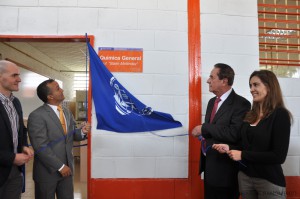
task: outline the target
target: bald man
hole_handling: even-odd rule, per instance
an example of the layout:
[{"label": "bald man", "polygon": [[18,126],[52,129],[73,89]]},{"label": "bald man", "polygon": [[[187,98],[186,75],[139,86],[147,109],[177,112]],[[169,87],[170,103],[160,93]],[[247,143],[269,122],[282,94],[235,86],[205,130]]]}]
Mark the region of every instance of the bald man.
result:
[{"label": "bald man", "polygon": [[19,100],[13,96],[13,92],[20,90],[19,89],[19,84],[21,81],[19,68],[14,63],[0,59],[0,130],[1,128],[0,137],[0,199],[20,199],[23,186],[23,176],[21,171],[25,164],[33,158],[33,150],[28,147],[27,140],[27,130],[24,126],[22,108]]}]

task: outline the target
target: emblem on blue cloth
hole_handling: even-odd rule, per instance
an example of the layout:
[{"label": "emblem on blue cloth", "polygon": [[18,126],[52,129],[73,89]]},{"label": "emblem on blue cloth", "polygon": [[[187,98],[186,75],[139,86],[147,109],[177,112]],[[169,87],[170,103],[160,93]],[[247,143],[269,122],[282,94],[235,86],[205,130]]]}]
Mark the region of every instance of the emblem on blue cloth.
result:
[{"label": "emblem on blue cloth", "polygon": [[133,112],[140,115],[150,115],[152,112],[153,111],[151,107],[145,107],[144,109],[140,110],[138,110],[134,103],[128,95],[127,95],[125,90],[121,88],[120,84],[119,83],[115,77],[111,77],[110,81],[110,85],[114,92],[115,106],[116,110],[122,115],[125,115],[130,114]]}]

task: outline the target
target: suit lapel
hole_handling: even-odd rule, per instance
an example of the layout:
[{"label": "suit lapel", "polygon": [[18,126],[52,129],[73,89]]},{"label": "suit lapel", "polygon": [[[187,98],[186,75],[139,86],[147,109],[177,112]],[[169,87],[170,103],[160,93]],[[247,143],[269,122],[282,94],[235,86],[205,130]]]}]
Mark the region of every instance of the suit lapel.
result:
[{"label": "suit lapel", "polygon": [[19,117],[19,118],[22,117],[22,113],[19,107],[19,104],[17,104],[16,100],[13,100],[13,103]]},{"label": "suit lapel", "polygon": [[19,117],[19,122],[18,120],[19,124],[18,122],[19,127],[18,129],[18,133],[22,131],[19,130],[23,127],[20,125],[23,125],[23,115],[19,102],[18,104],[16,99],[14,99],[13,102],[14,106]]},{"label": "suit lapel", "polygon": [[218,118],[222,116],[222,114],[226,113],[229,108],[233,108],[232,107],[233,100],[235,93],[233,89],[232,91],[225,101],[222,104],[219,108],[217,112],[216,113],[215,117],[214,117],[213,121],[217,121],[218,119]]},{"label": "suit lapel", "polygon": [[70,112],[64,107],[63,106],[63,110],[65,117],[66,121],[67,133],[66,135],[67,139],[68,139],[70,135],[69,134],[70,130],[71,132],[70,125]]},{"label": "suit lapel", "polygon": [[5,109],[1,101],[0,102],[0,113],[2,116],[4,120],[4,122],[6,126],[9,131],[9,135],[11,136],[12,139],[12,131],[9,118]]},{"label": "suit lapel", "polygon": [[46,104],[43,105],[43,106],[49,116],[60,129],[62,134],[64,135],[64,132],[62,126],[58,117],[51,107]]}]

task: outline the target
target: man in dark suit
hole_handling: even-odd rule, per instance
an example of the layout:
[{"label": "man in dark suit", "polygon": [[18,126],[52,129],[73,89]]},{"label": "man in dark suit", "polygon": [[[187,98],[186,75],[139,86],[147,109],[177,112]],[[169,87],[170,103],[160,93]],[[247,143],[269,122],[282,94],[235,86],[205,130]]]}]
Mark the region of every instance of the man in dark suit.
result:
[{"label": "man in dark suit", "polygon": [[75,129],[76,125],[72,113],[67,109],[60,106],[64,99],[63,89],[60,88],[58,83],[52,79],[50,79],[41,83],[37,88],[37,96],[45,103],[35,110],[29,115],[28,124],[28,131],[31,142],[36,154],[34,159],[33,170],[33,179],[35,183],[35,199],[54,199],[56,194],[57,199],[74,199],[73,176],[73,171],[74,171],[72,150],[73,146],[73,140],[79,141],[86,139],[86,135],[90,130],[90,124],[87,123],[83,125],[81,129]]},{"label": "man in dark suit", "polygon": [[33,156],[33,150],[28,147],[27,140],[27,130],[24,126],[22,108],[19,100],[13,96],[12,92],[20,90],[18,86],[21,81],[19,68],[14,63],[0,59],[0,130],[1,128],[0,135],[0,199],[18,199],[21,197],[21,193],[23,186],[23,178],[22,171],[24,164],[31,160]]},{"label": "man in dark suit", "polygon": [[239,136],[239,131],[243,121],[245,113],[250,110],[251,105],[249,101],[235,93],[232,87],[234,79],[234,70],[228,65],[219,63],[214,66],[207,81],[209,85],[209,91],[215,94],[216,96],[209,100],[205,117],[205,122],[201,125],[195,127],[192,131],[193,136],[200,138],[202,146],[201,147],[200,174],[204,171],[204,193],[205,199],[239,199],[238,183],[237,178],[238,164],[230,159],[227,154],[221,154],[211,148],[212,144],[219,143],[236,144]]}]

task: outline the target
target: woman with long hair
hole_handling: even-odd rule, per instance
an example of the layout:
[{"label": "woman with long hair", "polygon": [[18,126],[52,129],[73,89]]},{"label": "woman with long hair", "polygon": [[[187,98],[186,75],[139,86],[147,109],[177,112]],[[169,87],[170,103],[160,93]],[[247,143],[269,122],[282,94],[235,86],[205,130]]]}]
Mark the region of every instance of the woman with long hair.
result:
[{"label": "woman with long hair", "polygon": [[283,100],[282,94],[278,80],[273,72],[266,70],[261,70],[252,72],[249,81],[250,91],[253,97],[253,102],[251,110],[246,114],[240,134],[240,142],[239,146],[232,146],[225,144],[214,144],[213,148],[217,150],[221,153],[227,153],[231,159],[240,163],[240,170],[238,175],[239,187],[240,192],[243,199],[260,199],[264,198],[271,199],[282,199],[286,198],[286,188],[285,178],[281,166],[284,162],[286,158],[289,146],[290,130],[292,118],[291,114],[285,107]]}]

